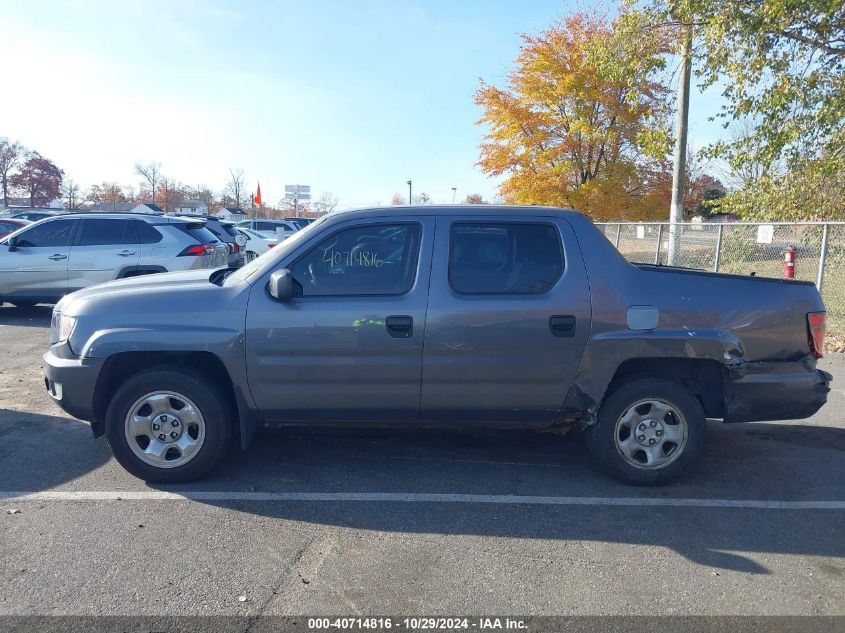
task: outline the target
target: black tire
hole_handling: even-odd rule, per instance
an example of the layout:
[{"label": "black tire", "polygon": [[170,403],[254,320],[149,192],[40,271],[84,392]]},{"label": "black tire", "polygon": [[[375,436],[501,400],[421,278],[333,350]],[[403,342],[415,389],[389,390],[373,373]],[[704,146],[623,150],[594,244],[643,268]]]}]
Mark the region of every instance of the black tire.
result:
[{"label": "black tire", "polygon": [[[703,448],[706,419],[702,406],[694,394],[680,384],[668,380],[648,378],[636,380],[622,384],[606,397],[599,411],[596,424],[588,429],[587,444],[595,459],[610,475],[627,484],[642,486],[656,486],[674,480],[697,458]],[[621,454],[614,436],[626,429],[618,429],[617,424],[628,409],[637,402],[651,398],[666,402],[678,411],[686,422],[686,441],[675,444],[675,450],[679,450],[665,465],[651,466],[644,464],[637,467]],[[673,422],[673,417],[670,413],[669,422]],[[645,460],[645,450],[641,450],[642,455]],[[673,445],[669,442],[669,451]]]},{"label": "black tire", "polygon": [[[161,368],[151,368],[138,373],[124,383],[113,396],[106,412],[105,429],[107,440],[116,459],[127,471],[139,478],[151,483],[182,483],[196,480],[210,471],[224,456],[229,446],[236,417],[232,403],[220,396],[213,383],[202,375],[189,370],[177,370]],[[133,451],[124,431],[125,421],[131,407],[139,398],[160,390],[169,390],[189,398],[200,411],[205,425],[205,437],[201,447],[191,459],[183,465],[171,468],[156,467],[142,461]]]}]

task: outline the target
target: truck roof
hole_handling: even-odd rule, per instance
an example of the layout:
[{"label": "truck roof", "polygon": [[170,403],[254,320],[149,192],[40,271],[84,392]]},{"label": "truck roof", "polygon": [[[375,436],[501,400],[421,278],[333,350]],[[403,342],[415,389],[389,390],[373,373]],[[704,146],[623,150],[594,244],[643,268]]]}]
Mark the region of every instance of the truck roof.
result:
[{"label": "truck roof", "polygon": [[582,213],[569,209],[545,206],[525,205],[494,205],[480,204],[476,205],[462,204],[452,205],[403,205],[367,208],[353,209],[333,212],[332,215],[338,215],[342,214],[347,218],[401,214],[416,215],[430,215],[457,214],[469,216],[480,216],[501,215],[505,216],[524,215],[557,215],[569,218],[587,219]]}]

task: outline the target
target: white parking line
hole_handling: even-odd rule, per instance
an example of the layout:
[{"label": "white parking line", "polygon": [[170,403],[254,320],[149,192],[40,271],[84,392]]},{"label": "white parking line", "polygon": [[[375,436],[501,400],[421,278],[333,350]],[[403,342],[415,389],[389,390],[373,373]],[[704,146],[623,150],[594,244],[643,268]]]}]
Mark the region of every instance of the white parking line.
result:
[{"label": "white parking line", "polygon": [[604,497],[496,495],[432,493],[346,493],[203,491],[179,492],[151,491],[67,491],[18,492],[0,492],[0,500],[7,502],[12,501],[201,501],[214,502],[237,501],[260,502],[309,502],[326,503],[349,502],[499,504],[512,505],[652,507],[768,509],[781,510],[845,510],[845,500],[789,501],[754,499],[662,498],[638,497]]}]

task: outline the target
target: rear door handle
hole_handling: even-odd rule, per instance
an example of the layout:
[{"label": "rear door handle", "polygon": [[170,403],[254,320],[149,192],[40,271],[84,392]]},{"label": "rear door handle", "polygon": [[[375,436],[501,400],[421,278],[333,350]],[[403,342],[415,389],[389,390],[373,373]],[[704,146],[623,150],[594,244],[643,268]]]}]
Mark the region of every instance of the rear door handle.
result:
[{"label": "rear door handle", "polygon": [[574,337],[576,329],[576,318],[572,315],[554,315],[549,318],[549,327],[552,333],[556,337]]},{"label": "rear door handle", "polygon": [[52,255],[47,258],[53,261],[57,261],[65,259],[67,259],[67,255],[59,254],[58,253]]},{"label": "rear door handle", "polygon": [[413,317],[406,315],[392,315],[385,318],[385,325],[388,332],[392,337],[401,338],[410,338],[413,334]]},{"label": "rear door handle", "polygon": [[134,251],[125,250],[120,252],[116,253],[120,256],[125,257],[135,255],[135,251]]}]

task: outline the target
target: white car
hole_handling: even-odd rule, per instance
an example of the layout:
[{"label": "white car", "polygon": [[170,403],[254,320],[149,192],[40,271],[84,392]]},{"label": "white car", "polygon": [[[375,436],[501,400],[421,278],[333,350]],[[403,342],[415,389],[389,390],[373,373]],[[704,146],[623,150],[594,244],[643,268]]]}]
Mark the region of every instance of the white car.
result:
[{"label": "white car", "polygon": [[295,224],[291,222],[283,220],[272,220],[262,219],[260,220],[245,220],[237,223],[236,227],[239,229],[248,229],[257,232],[270,239],[276,239],[278,235],[280,229],[284,238],[290,237],[294,233],[298,231],[299,227]]},{"label": "white car", "polygon": [[245,261],[248,262],[267,252],[279,243],[279,239],[272,239],[257,231],[248,228],[236,227],[236,230],[245,237],[247,243],[243,247],[245,255]]}]

